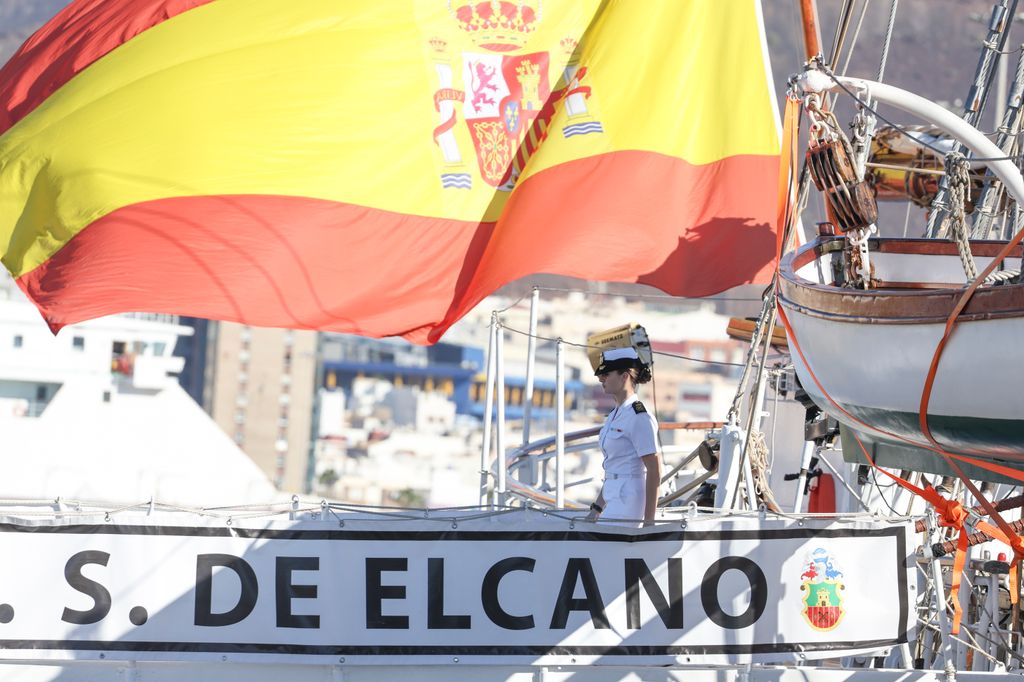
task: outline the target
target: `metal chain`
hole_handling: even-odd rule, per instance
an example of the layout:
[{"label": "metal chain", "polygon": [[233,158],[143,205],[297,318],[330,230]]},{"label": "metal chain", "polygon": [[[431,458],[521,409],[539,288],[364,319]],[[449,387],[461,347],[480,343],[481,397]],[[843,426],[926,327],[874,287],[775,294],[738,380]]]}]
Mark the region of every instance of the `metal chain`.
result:
[{"label": "metal chain", "polygon": [[977,270],[970,247],[968,229],[966,225],[965,210],[966,199],[970,184],[969,164],[964,154],[958,151],[953,151],[946,155],[944,163],[949,192],[949,223],[953,238],[957,245],[963,269],[968,281],[973,281],[977,276]]}]

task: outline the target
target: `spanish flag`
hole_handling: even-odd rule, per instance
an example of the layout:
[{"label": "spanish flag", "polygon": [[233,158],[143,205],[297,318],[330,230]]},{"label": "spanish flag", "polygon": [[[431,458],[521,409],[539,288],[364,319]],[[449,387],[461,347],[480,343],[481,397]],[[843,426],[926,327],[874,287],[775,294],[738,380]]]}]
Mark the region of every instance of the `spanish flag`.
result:
[{"label": "spanish flag", "polygon": [[775,208],[780,144],[757,0],[648,0],[75,0],[25,43],[0,73],[0,250],[2,261],[53,328],[125,310],[173,313],[267,326],[330,330],[431,342],[482,298],[512,280],[541,271],[598,280],[648,283],[675,295],[705,296],[739,284],[767,281],[775,263]]}]

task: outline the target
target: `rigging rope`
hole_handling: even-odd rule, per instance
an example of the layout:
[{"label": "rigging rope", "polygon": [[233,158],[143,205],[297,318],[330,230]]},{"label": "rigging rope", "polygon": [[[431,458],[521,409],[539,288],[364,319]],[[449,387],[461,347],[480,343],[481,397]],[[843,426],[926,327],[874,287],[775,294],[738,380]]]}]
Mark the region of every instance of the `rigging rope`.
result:
[{"label": "rigging rope", "polygon": [[846,53],[841,72],[844,76],[846,74],[856,46],[865,16],[870,2],[870,0],[864,0],[855,30],[848,49]]},{"label": "rigging rope", "polygon": [[[776,512],[781,509],[774,495],[769,482],[770,467],[769,463],[770,453],[764,433],[756,429],[751,434],[749,441],[750,458],[751,468],[754,480],[755,494],[761,499],[768,510]],[[757,506],[755,501],[750,501],[751,510]]]},{"label": "rigging rope", "polygon": [[884,39],[878,73],[876,80],[880,84],[883,80],[892,38],[894,30],[894,26],[899,0],[892,0],[886,34]]},{"label": "rigging rope", "polygon": [[946,155],[944,161],[949,193],[949,221],[953,240],[956,242],[962,266],[968,282],[977,278],[977,269],[970,246],[965,207],[970,186],[969,163],[964,155],[958,151],[953,151]]},{"label": "rigging rope", "polygon": [[1021,269],[1018,268],[993,272],[984,279],[984,285],[993,285],[999,283],[1011,282],[1019,278],[1021,274]]}]

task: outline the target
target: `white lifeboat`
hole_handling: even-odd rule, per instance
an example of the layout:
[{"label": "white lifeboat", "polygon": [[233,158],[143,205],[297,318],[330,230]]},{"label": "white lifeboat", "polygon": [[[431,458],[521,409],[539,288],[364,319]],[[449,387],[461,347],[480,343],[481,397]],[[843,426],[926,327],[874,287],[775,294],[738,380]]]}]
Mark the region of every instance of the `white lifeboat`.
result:
[{"label": "white lifeboat", "polygon": [[[965,289],[956,243],[921,239],[870,239],[869,244],[874,277],[872,289],[844,287],[843,238],[822,237],[783,258],[780,271],[780,303],[793,331],[790,343],[795,368],[805,390],[821,408],[862,437],[867,446],[884,445],[891,451],[916,451],[918,469],[922,453],[935,459],[938,465],[925,470],[944,471],[940,456],[927,451],[929,443],[920,426],[919,412],[927,373],[949,317]],[[979,287],[964,310],[942,356],[929,402],[927,426],[940,446],[948,452],[1024,469],[1024,283]],[[979,271],[991,262],[1006,242],[973,242],[971,246]],[[1011,269],[1022,266],[1019,245],[1003,265]]]}]

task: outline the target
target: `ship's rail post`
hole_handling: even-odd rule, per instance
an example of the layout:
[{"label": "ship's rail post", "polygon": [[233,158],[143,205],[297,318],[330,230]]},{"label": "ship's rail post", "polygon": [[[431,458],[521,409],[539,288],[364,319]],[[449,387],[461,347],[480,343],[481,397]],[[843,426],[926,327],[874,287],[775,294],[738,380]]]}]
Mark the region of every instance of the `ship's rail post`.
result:
[{"label": "ship's rail post", "polygon": [[495,339],[497,327],[497,314],[493,312],[489,328],[489,334],[486,369],[484,410],[483,439],[481,451],[479,503],[481,507],[487,503],[488,471],[493,431],[494,387],[495,375]]},{"label": "ship's rail post", "polygon": [[730,508],[734,497],[732,493],[739,484],[740,474],[739,468],[740,464],[739,459],[742,446],[745,441],[745,432],[733,421],[724,425],[721,432],[718,479],[715,494],[715,508],[724,509]]},{"label": "ship's rail post", "polygon": [[560,337],[556,342],[556,441],[555,474],[556,508],[562,510],[565,506],[565,485],[564,470],[565,448],[565,383],[564,360],[564,344]]},{"label": "ship's rail post", "polygon": [[529,321],[526,375],[523,397],[523,409],[522,446],[528,445],[530,439],[531,431],[532,403],[534,391],[535,375],[536,342],[539,299],[539,287],[533,287],[531,298]]},{"label": "ship's rail post", "polygon": [[[1000,652],[999,641],[1006,635],[999,627],[998,618],[994,615],[999,613],[999,599],[1000,577],[998,573],[990,572],[985,578],[986,590],[985,602],[976,626],[978,631],[985,639],[985,649],[992,659],[999,660]],[[975,659],[974,670],[979,670],[979,663],[985,664],[985,670],[992,670],[996,666],[982,657]],[[983,560],[987,562],[991,559],[991,553],[987,550],[982,553]]]},{"label": "ship's rail post", "polygon": [[505,376],[504,353],[504,329],[500,321],[495,320],[495,384],[497,411],[496,418],[496,433],[497,477],[495,489],[495,499],[498,506],[504,506],[507,498],[507,477],[505,431]]}]

